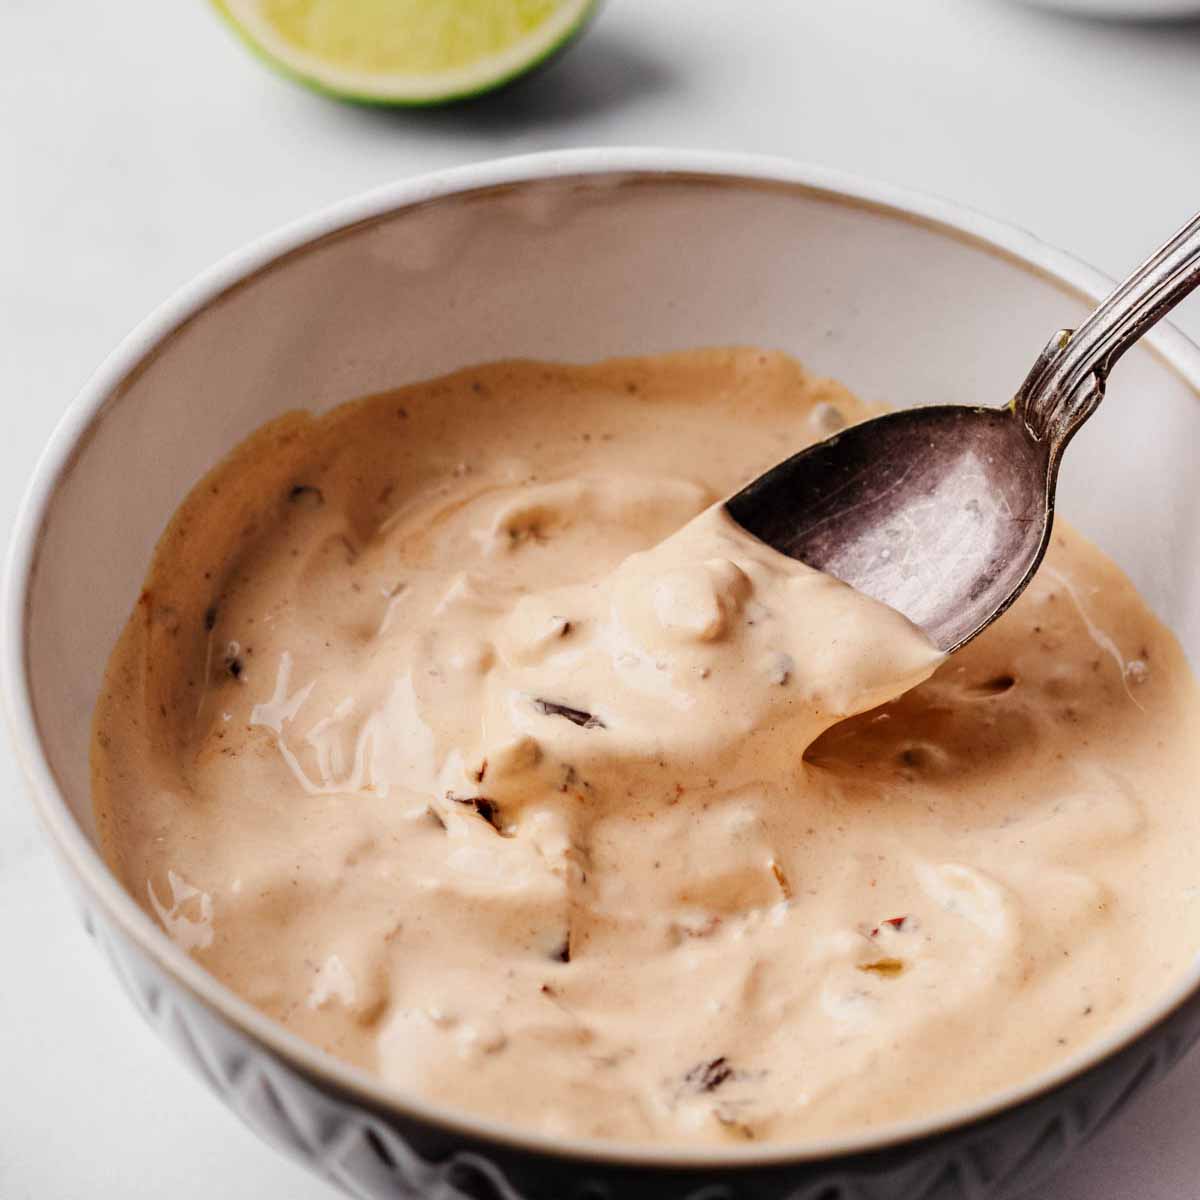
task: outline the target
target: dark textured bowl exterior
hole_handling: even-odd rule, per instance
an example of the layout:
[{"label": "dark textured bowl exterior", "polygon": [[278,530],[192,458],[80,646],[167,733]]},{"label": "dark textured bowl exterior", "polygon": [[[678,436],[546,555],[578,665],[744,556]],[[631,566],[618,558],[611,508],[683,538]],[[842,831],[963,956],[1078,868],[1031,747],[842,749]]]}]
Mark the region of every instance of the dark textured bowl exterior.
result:
[{"label": "dark textured bowl exterior", "polygon": [[1196,994],[1135,1042],[1051,1091],[981,1121],[882,1150],[776,1165],[672,1168],[551,1155],[461,1133],[369,1105],[275,1053],[227,1021],[121,933],[100,904],[74,881],[85,925],[147,1022],[242,1120],[268,1142],[352,1196],[376,1200],[1016,1200],[1061,1164],[1076,1147],[1102,1129],[1134,1096],[1163,1076],[1200,1037],[1200,994]]}]

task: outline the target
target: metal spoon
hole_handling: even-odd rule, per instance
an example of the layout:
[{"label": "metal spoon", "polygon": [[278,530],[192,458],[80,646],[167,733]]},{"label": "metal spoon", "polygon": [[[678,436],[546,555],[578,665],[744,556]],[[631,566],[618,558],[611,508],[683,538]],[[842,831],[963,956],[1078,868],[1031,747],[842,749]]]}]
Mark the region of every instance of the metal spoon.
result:
[{"label": "metal spoon", "polygon": [[728,513],[747,530],[780,551],[832,575],[907,615],[945,652],[956,650],[1002,614],[1030,582],[1050,541],[1058,469],[1065,447],[1103,399],[1107,377],[1118,358],[1200,282],[1200,213],[1118,286],[1078,329],[1057,331],[1043,350],[1013,400],[1001,408],[938,405],[892,413],[858,424],[793,456],[759,477],[726,502]]}]

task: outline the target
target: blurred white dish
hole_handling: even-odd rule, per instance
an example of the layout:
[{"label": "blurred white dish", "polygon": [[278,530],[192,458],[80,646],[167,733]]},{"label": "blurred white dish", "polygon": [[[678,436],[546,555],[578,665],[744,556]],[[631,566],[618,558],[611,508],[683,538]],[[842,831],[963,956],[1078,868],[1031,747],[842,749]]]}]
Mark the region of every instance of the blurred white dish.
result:
[{"label": "blurred white dish", "polygon": [[1200,17],[1200,4],[1195,0],[1019,0],[1028,6],[1048,9],[1066,13],[1072,13],[1127,20],[1158,20],[1193,16]]}]

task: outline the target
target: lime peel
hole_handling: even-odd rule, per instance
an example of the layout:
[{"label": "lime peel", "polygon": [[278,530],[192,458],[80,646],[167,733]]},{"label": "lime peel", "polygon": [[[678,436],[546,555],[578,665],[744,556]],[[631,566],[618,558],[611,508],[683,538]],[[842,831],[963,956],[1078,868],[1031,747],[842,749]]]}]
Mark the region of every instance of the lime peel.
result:
[{"label": "lime peel", "polygon": [[524,74],[566,46],[582,30],[598,6],[599,0],[213,0],[214,5],[252,51],[283,73],[322,92],[343,99],[386,105],[432,105],[479,95]]}]

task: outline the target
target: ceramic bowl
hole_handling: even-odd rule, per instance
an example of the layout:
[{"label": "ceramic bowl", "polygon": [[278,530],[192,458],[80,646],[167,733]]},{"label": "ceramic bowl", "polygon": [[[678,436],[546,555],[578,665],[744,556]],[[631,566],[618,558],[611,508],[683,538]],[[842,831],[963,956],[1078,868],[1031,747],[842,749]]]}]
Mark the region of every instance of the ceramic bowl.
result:
[{"label": "ceramic bowl", "polygon": [[[230,1106],[262,1135],[358,1197],[505,1200],[996,1200],[1020,1194],[1175,1062],[1200,1031],[1200,968],[1173,982],[1134,1020],[1020,1087],[929,1118],[832,1139],[683,1151],[585,1142],[538,1135],[397,1093],[287,1033],[205,973],[122,890],[96,851],[89,799],[89,718],[105,663],[169,515],[204,471],[261,423],[293,407],[320,408],[483,360],[518,355],[577,361],[726,342],[782,347],[870,399],[898,404],[1005,401],[1052,330],[1075,323],[1107,286],[1103,277],[1025,234],[940,202],[792,162],[698,153],[612,150],[555,153],[469,167],[389,186],[291,226],[223,262],[167,303],[118,348],[70,407],[37,468],[16,529],[4,596],[3,685],[15,743],[40,813],[89,928],[144,1016]],[[1200,654],[1200,573],[1191,454],[1200,441],[1200,351],[1163,327],[1121,363],[1103,411],[1071,446],[1061,486],[1062,510],[1118,560],[1193,653]]]}]

